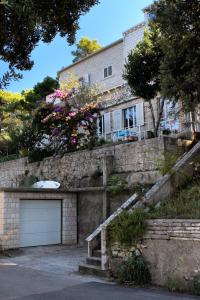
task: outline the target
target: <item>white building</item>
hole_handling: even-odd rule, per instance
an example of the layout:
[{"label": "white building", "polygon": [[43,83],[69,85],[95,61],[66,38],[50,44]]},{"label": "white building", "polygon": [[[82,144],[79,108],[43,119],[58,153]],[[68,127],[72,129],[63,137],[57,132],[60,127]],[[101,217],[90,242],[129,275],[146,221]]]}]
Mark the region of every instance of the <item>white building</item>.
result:
[{"label": "white building", "polygon": [[[141,139],[146,138],[152,135],[153,127],[152,119],[148,103],[141,98],[135,97],[131,94],[122,77],[125,62],[130,51],[134,49],[137,44],[142,40],[145,28],[147,27],[149,12],[147,7],[144,11],[144,22],[136,25],[126,31],[122,34],[122,38],[94,53],[64,68],[58,72],[60,83],[64,83],[70,74],[76,75],[80,80],[86,84],[100,86],[101,90],[103,107],[102,117],[98,121],[98,134],[106,139],[112,140],[131,139]],[[171,115],[170,105],[165,102],[163,116],[161,124],[160,133],[164,128],[174,133],[181,131],[181,127],[180,122]],[[156,119],[158,114],[158,103],[160,103],[159,98],[153,100]]]}]

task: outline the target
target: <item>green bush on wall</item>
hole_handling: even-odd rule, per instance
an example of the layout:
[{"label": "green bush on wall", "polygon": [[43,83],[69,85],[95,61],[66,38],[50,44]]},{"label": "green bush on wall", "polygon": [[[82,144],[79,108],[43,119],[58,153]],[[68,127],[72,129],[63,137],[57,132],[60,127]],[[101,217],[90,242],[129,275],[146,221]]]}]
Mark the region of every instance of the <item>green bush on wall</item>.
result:
[{"label": "green bush on wall", "polygon": [[45,149],[33,148],[31,150],[30,148],[29,155],[29,162],[31,163],[35,162],[39,162],[43,160],[44,158],[49,157],[53,155],[53,152],[50,150],[46,148]]},{"label": "green bush on wall", "polygon": [[138,208],[130,212],[126,211],[123,212],[109,225],[108,230],[109,243],[119,242],[121,245],[130,246],[139,241],[143,236],[145,232],[146,226],[145,219],[146,221],[146,214],[143,209]]},{"label": "green bush on wall", "polygon": [[107,191],[113,195],[119,194],[120,193],[127,189],[127,184],[126,180],[117,175],[112,175],[108,180],[107,187]]},{"label": "green bush on wall", "polygon": [[197,294],[200,295],[200,273],[197,273],[194,277],[193,279],[194,289]]},{"label": "green bush on wall", "polygon": [[142,255],[138,255],[135,253],[133,253],[132,257],[131,257],[127,260],[121,263],[121,264],[118,268],[117,273],[117,277],[120,283],[131,284],[142,286],[150,283],[151,281],[151,275],[149,270],[148,263]]}]

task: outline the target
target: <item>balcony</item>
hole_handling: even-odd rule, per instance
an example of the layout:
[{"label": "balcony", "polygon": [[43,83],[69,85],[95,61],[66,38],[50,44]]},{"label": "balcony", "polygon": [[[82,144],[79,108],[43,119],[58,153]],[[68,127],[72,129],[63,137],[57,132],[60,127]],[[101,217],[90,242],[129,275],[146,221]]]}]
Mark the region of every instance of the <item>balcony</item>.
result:
[{"label": "balcony", "polygon": [[[125,127],[118,130],[105,133],[98,132],[98,135],[99,139],[103,139],[107,141],[113,142],[128,141],[139,141],[151,138],[155,137],[154,136],[153,122],[147,122],[143,124],[145,125],[139,126],[141,125],[130,127]],[[180,120],[169,119],[167,120],[162,120],[159,127],[158,132],[158,136],[168,135],[171,136],[178,137],[181,133],[187,137],[191,136],[192,128],[192,123],[190,122],[180,122]],[[199,122],[195,122],[195,127],[197,131],[200,131],[200,124]]]}]

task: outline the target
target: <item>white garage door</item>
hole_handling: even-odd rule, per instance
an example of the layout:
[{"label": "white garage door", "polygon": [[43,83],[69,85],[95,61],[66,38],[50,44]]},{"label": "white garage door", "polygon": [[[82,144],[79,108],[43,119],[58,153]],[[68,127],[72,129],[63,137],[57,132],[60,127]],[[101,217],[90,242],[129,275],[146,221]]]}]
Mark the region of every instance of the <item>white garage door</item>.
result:
[{"label": "white garage door", "polygon": [[61,243],[61,200],[21,200],[20,203],[20,247],[35,246],[44,245],[57,244]]}]

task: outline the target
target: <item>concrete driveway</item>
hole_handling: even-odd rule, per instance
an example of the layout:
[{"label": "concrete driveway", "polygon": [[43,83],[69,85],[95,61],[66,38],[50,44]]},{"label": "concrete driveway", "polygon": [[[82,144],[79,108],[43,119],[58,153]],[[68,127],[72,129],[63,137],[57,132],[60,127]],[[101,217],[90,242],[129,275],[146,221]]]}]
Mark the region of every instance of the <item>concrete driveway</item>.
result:
[{"label": "concrete driveway", "polygon": [[154,299],[171,300],[184,299],[182,300],[199,299],[198,297],[171,294],[152,289],[141,289],[127,288],[93,277],[79,275],[77,271],[79,264],[85,261],[86,254],[86,250],[81,248],[62,246],[50,246],[48,247],[39,247],[23,249],[16,253],[11,253],[13,257],[0,257],[0,300],[9,300],[13,299],[22,300],[74,300],[78,299],[85,300],[105,300],[109,299],[122,300],[134,299],[135,300],[149,300]]}]

